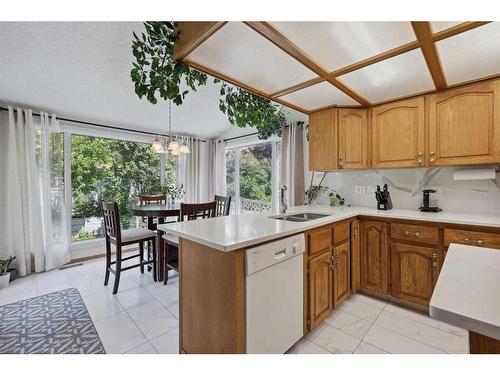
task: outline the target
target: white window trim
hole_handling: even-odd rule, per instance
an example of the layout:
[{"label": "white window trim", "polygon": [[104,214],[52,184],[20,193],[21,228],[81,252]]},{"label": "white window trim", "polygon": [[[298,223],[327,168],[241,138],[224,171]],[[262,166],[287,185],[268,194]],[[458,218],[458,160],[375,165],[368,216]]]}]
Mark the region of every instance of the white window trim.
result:
[{"label": "white window trim", "polygon": [[[248,137],[236,143],[226,145],[225,150],[235,150],[235,174],[234,178],[235,186],[235,214],[241,214],[240,189],[240,152],[241,148],[264,143],[271,143],[271,207],[272,205],[271,211],[273,215],[279,213],[279,170],[277,160],[278,157],[277,152],[277,144],[281,142],[281,137],[272,137],[266,140],[260,140],[255,137]],[[227,196],[227,189],[226,194]]]}]

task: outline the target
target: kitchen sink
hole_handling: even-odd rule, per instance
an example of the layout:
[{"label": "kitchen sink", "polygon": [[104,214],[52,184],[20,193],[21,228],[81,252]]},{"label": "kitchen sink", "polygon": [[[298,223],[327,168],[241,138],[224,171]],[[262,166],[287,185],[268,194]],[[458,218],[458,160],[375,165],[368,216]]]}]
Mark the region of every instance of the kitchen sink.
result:
[{"label": "kitchen sink", "polygon": [[272,218],[280,220],[296,222],[303,222],[317,219],[329,216],[331,215],[325,214],[305,212],[303,213],[291,214],[287,215],[273,216]]}]

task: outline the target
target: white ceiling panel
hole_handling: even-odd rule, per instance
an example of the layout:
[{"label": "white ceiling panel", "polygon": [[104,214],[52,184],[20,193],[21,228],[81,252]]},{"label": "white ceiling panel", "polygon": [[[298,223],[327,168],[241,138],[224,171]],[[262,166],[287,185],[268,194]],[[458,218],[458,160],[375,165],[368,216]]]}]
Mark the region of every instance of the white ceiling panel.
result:
[{"label": "white ceiling panel", "polygon": [[432,33],[436,33],[442,31],[462,23],[465,21],[430,21]]},{"label": "white ceiling panel", "polygon": [[442,40],[436,43],[442,66],[448,83],[453,84],[488,76],[495,74],[500,73],[500,22],[494,22],[446,39]]},{"label": "white ceiling panel", "polygon": [[435,89],[433,82],[421,51],[417,49],[401,55],[391,58],[339,77],[338,79],[359,93],[373,103],[392,99],[421,92]]},{"label": "white ceiling panel", "polygon": [[343,67],[415,40],[416,38],[412,28],[410,22],[270,22],[273,26],[296,45],[330,71]]},{"label": "white ceiling panel", "polygon": [[197,48],[189,55],[187,59],[236,79],[266,93],[272,93],[318,76],[256,32],[241,22],[229,22]]},{"label": "white ceiling panel", "polygon": [[328,82],[322,82],[280,97],[283,100],[296,105],[301,108],[308,110],[312,110],[331,105],[360,105],[358,103]]}]

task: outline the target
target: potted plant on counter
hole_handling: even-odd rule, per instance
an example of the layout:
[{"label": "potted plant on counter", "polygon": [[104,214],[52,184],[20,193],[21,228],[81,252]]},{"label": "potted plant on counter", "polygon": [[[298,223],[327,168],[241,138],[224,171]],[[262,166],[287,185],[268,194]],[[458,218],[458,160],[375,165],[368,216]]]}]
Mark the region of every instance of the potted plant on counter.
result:
[{"label": "potted plant on counter", "polygon": [[0,288],[3,288],[8,286],[10,281],[10,275],[9,268],[15,259],[16,258],[11,256],[7,259],[0,260]]}]

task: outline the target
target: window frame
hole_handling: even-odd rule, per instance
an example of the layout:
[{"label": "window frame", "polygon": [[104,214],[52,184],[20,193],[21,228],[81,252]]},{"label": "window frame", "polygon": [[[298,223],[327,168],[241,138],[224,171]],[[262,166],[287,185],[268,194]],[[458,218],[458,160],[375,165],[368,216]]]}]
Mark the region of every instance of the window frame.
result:
[{"label": "window frame", "polygon": [[[280,170],[280,165],[278,165],[278,149],[277,145],[283,141],[280,137],[273,137],[266,140],[247,139],[235,144],[226,145],[225,151],[231,150],[235,150],[235,169],[234,173],[235,193],[234,200],[235,214],[238,215],[242,213],[241,209],[240,182],[240,157],[241,149],[247,147],[265,143],[271,143],[271,187],[272,185],[271,194],[271,214],[279,214],[279,196]],[[227,187],[225,193],[227,196]]]}]

